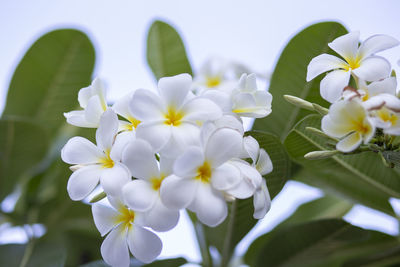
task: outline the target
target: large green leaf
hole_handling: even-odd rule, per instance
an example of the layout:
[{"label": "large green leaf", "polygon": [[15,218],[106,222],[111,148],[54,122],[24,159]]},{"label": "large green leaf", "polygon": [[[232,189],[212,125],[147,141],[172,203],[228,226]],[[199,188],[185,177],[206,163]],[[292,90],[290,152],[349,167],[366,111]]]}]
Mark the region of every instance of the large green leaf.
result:
[{"label": "large green leaf", "polygon": [[347,31],[341,24],[334,22],[325,22],[312,25],[302,31],[292,38],[283,51],[279,59],[272,76],[269,91],[273,95],[272,108],[273,112],[268,117],[261,119],[256,119],[254,124],[253,129],[258,130],[268,131],[278,136],[283,141],[286,136],[295,124],[299,120],[311,112],[303,110],[291,104],[284,100],[283,95],[287,94],[296,96],[321,105],[325,107],[328,103],[320,97],[319,88],[319,84],[323,75],[315,79],[310,82],[306,82],[306,76],[307,66],[313,57],[329,51],[328,43],[337,37],[347,33]]},{"label": "large green leaf", "polygon": [[[229,205],[229,214],[227,219],[221,224],[215,228],[205,227],[205,231],[206,237],[210,245],[215,246],[221,254],[225,260],[229,260],[236,246],[253,227],[259,221],[253,218],[254,207],[253,206],[253,198],[248,198],[250,199],[237,200]],[[273,198],[280,192],[289,176],[290,166],[290,162],[287,154],[283,146],[277,137],[267,133],[254,131],[245,133],[252,136],[259,142],[261,148],[265,149],[269,155],[273,164],[273,171],[264,177],[266,179],[271,198]]]},{"label": "large green leaf", "polygon": [[[288,218],[279,224],[274,230],[275,231],[279,228],[281,228],[289,225],[293,225],[310,221],[315,220],[333,218],[341,218],[352,208],[352,204],[344,200],[337,198],[333,196],[328,195],[323,197],[322,197],[306,203],[302,205]],[[245,255],[245,261],[248,265],[253,266],[263,246],[270,240],[271,236],[270,234],[265,234],[256,239],[251,245],[247,251]]]},{"label": "large green leaf", "polygon": [[399,244],[398,240],[394,237],[377,232],[364,230],[338,219],[323,220],[287,226],[274,230],[267,235],[271,236],[267,243],[264,244],[253,266],[257,267],[272,266],[339,266],[349,259],[379,251],[386,250]]},{"label": "large green leaf", "polygon": [[316,135],[306,130],[306,127],[320,128],[321,115],[310,115],[298,123],[285,140],[285,146],[290,156],[298,163],[302,164],[305,168],[296,174],[296,178],[316,186],[324,188],[343,196],[351,200],[385,212],[390,215],[394,215],[393,210],[388,202],[389,197],[400,197],[400,176],[397,169],[391,169],[384,166],[380,158],[376,153],[370,152],[364,152],[360,154],[352,155],[337,155],[330,158],[318,160],[308,160],[304,158],[305,154],[311,151],[320,150],[329,150],[325,138]]},{"label": "large green leaf", "polygon": [[95,55],[93,46],[87,36],[83,33],[79,31],[70,29],[58,30],[46,34],[37,40],[27,52],[16,69],[12,79],[8,93],[6,105],[3,115],[15,115],[27,117],[31,119],[39,121],[49,132],[51,138],[55,135],[57,131],[65,122],[63,112],[69,111],[73,109],[77,106],[77,94],[79,89],[89,84],[94,65]]},{"label": "large green leaf", "polygon": [[47,151],[48,145],[48,140],[46,137],[46,133],[41,126],[28,120],[13,118],[0,119],[0,201],[7,195],[11,193],[16,183],[20,180],[21,176],[32,170],[44,157]]},{"label": "large green leaf", "polygon": [[33,267],[63,267],[65,263],[66,252],[62,245],[56,243],[52,243],[38,242],[37,240],[27,245],[23,244],[9,244],[0,246],[0,260],[1,266],[14,267],[20,266]]},{"label": "large green leaf", "polygon": [[150,28],[147,39],[147,61],[153,73],[157,80],[166,76],[172,76],[183,73],[187,73],[192,74],[192,70],[186,54],[184,44],[176,30],[173,27],[166,23],[161,21],[154,21]]}]

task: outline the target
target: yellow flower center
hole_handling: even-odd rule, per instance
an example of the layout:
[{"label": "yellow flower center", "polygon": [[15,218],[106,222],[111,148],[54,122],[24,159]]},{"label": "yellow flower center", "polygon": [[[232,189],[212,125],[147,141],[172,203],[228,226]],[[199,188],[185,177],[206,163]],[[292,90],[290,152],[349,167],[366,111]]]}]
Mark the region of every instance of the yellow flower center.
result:
[{"label": "yellow flower center", "polygon": [[391,123],[393,126],[396,122],[398,118],[395,114],[391,112],[388,109],[384,108],[383,108],[378,111],[377,112],[378,117],[385,122],[391,122]]},{"label": "yellow flower center", "polygon": [[211,174],[211,168],[210,164],[206,161],[205,161],[202,166],[200,166],[197,170],[197,175],[195,178],[205,183],[209,183],[210,182]]},{"label": "yellow flower center", "polygon": [[362,121],[357,121],[359,122],[355,122],[354,128],[354,132],[355,131],[362,134],[367,134],[371,129],[371,127],[367,124],[366,124]]},{"label": "yellow flower center", "polygon": [[165,119],[164,123],[168,125],[179,126],[181,123],[181,119],[183,118],[183,114],[181,112],[177,111],[173,108],[170,107],[168,110],[167,114],[165,114]]},{"label": "yellow flower center", "polygon": [[130,227],[134,221],[135,217],[135,215],[134,211],[129,209],[125,207],[123,207],[119,209],[119,211],[120,213],[117,218],[117,224],[120,223],[124,224],[124,227]]},{"label": "yellow flower center", "polygon": [[106,150],[108,151],[105,151],[105,157],[104,157],[100,159],[100,163],[101,163],[103,168],[112,168],[114,166],[114,162],[110,157],[110,151]]},{"label": "yellow flower center", "polygon": [[360,59],[356,58],[355,59],[353,58],[346,58],[347,64],[346,64],[342,67],[347,71],[349,71],[351,69],[353,70],[358,68],[359,66],[360,68]]},{"label": "yellow flower center", "polygon": [[162,181],[164,180],[165,176],[166,175],[161,174],[160,177],[155,177],[150,179],[152,186],[153,189],[157,191],[160,189]]},{"label": "yellow flower center", "polygon": [[212,88],[216,87],[221,84],[221,78],[218,76],[214,76],[216,77],[207,77],[206,80],[206,85],[207,87]]},{"label": "yellow flower center", "polygon": [[131,117],[126,118],[129,120],[130,124],[126,125],[127,130],[132,131],[132,130],[137,128],[137,127],[141,122],[142,121],[135,119],[137,118]]}]

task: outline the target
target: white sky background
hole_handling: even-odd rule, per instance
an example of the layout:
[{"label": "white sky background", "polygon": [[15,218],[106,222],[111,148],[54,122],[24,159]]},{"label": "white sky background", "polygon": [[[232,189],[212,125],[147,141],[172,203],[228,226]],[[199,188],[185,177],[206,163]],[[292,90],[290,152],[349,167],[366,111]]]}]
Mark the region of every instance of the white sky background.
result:
[{"label": "white sky background", "polygon": [[[145,52],[146,34],[151,23],[155,19],[165,20],[176,28],[184,40],[193,69],[197,70],[205,60],[211,56],[217,56],[238,61],[261,73],[270,73],[281,51],[291,36],[312,23],[330,20],[342,22],[349,30],[360,30],[362,40],[376,33],[388,34],[400,40],[400,1],[394,0],[369,1],[365,0],[309,1],[282,0],[278,1],[236,1],[232,0],[218,1],[205,0],[199,1],[153,1],[109,1],[87,0],[50,1],[38,0],[32,1],[0,0],[0,112],[3,108],[8,85],[15,68],[25,52],[38,37],[51,30],[61,28],[74,28],[82,30],[89,35],[96,48],[96,64],[95,75],[104,79],[108,85],[110,99],[114,100],[130,89],[155,87],[155,82],[146,63]],[[274,202],[270,213],[250,236],[254,236],[269,229],[301,203],[321,195],[317,190],[291,182]],[[183,254],[194,260],[198,259],[199,255],[194,245],[190,245],[187,232],[191,229],[181,224],[176,231],[164,235],[164,256]],[[397,232],[396,222],[379,213],[372,212],[365,208],[359,207],[352,210],[346,219],[364,227],[373,227],[393,234]],[[399,67],[396,63],[400,58],[400,47],[380,54],[389,58],[394,68],[399,72]],[[239,250],[244,251],[248,244],[243,244]]]}]

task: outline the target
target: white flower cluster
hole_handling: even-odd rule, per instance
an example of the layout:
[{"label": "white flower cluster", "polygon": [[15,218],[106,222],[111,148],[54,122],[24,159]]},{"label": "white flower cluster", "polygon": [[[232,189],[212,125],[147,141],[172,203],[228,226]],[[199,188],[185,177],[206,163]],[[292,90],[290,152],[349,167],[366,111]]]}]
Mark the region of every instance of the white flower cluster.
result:
[{"label": "white flower cluster", "polygon": [[[321,96],[332,104],[329,109],[329,113],[323,117],[321,128],[329,136],[341,139],[336,145],[336,149],[343,152],[351,152],[358,148],[361,143],[368,144],[376,134],[387,135],[400,135],[400,100],[396,94],[396,78],[391,76],[391,65],[385,58],[374,55],[378,52],[397,46],[399,42],[395,39],[386,35],[374,35],[359,44],[359,32],[351,32],[336,39],[328,44],[330,48],[340,55],[342,59],[332,55],[322,54],[312,59],[308,66],[307,77],[307,82],[324,72],[331,71],[321,80],[320,87]],[[356,88],[349,86],[352,76]]]},{"label": "white flower cluster", "polygon": [[272,171],[272,163],[268,155],[250,135],[245,137],[241,116],[260,117],[270,114],[272,96],[266,91],[257,90],[255,74],[242,75],[239,81],[229,90],[219,90],[217,85],[196,95],[191,91],[194,87],[191,76],[185,74],[160,79],[157,92],[139,89],[122,98],[112,106],[108,106],[104,87],[99,79],[95,79],[91,85],[80,90],[78,100],[83,110],[66,113],[67,122],[75,126],[96,128],[96,145],[82,137],[72,137],[61,151],[62,160],[72,165],[73,172],[68,182],[67,190],[72,200],[83,200],[98,186],[106,193],[109,204],[105,200],[91,205],[95,224],[102,236],[107,235],[101,247],[102,256],[107,263],[113,266],[129,266],[129,251],[142,262],[151,262],[160,254],[162,246],[161,240],[153,231],[160,232],[167,231],[175,227],[179,219],[180,210],[185,208],[195,213],[200,221],[209,226],[216,226],[223,222],[227,215],[227,201],[254,197],[254,218],[262,218],[270,208],[270,198],[263,175]]}]

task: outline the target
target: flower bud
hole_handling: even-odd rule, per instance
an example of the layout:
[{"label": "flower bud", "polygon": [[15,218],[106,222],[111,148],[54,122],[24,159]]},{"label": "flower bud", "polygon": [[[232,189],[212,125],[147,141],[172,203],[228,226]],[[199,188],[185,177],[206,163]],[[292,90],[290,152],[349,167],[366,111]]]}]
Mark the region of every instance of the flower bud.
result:
[{"label": "flower bud", "polygon": [[341,152],[337,150],[332,150],[330,151],[313,151],[308,153],[304,155],[304,158],[312,160],[323,159],[331,157]]},{"label": "flower bud", "polygon": [[300,98],[294,96],[288,95],[284,95],[285,100],[292,104],[301,108],[302,108],[313,111],[315,110],[312,103]]}]

